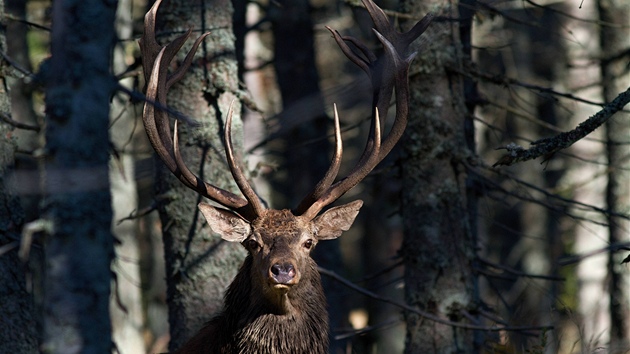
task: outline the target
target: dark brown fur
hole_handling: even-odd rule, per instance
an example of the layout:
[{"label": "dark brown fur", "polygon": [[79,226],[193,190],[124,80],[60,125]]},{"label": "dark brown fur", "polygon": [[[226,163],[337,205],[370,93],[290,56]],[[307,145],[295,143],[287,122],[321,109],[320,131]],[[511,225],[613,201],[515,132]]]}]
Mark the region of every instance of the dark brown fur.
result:
[{"label": "dark brown fur", "polygon": [[[145,17],[145,33],[140,43],[147,89],[143,120],[150,142],[169,170],[191,189],[229,209],[217,208],[202,202],[198,206],[212,229],[226,241],[243,243],[249,254],[226,294],[223,312],[207,324],[176,353],[261,354],[328,353],[328,317],[320,277],[310,253],[317,242],[337,238],[351,226],[362,204],[359,200],[321,212],[358,183],[388,154],[402,135],[406,126],[409,100],[408,75],[409,65],[415,54],[408,52],[408,47],[427,27],[434,16],[429,14],[406,33],[398,33],[384,12],[370,0],[362,0],[375,25],[375,33],[386,50],[381,59],[353,38],[343,36],[329,28],[335,40],[348,58],[366,72],[373,82],[374,109],[369,141],[361,157],[349,175],[335,183],[342,155],[341,134],[338,115],[335,108],[335,153],[330,167],[322,179],[293,212],[286,210],[268,210],[251,187],[234,157],[231,140],[232,107],[228,111],[224,133],[227,162],[243,197],[204,182],[187,168],[178,150],[177,123],[171,139],[168,113],[153,106],[155,102],[165,107],[168,87],[178,80],[191,64],[194,53],[207,33],[197,38],[186,58],[174,73],[169,74],[168,67],[192,30],[164,46],[158,44],[155,38],[155,19],[161,0],[157,0]],[[396,117],[387,136],[381,140],[380,115],[386,117],[394,87],[396,91]]]},{"label": "dark brown fur", "polygon": [[[287,210],[268,210],[265,216],[252,222],[251,231],[242,243],[248,250],[249,254],[226,293],[223,312],[209,322],[182,348],[175,353],[182,354],[202,353],[241,354],[264,354],[297,353],[324,354],[328,352],[328,322],[327,307],[319,273],[310,254],[320,235],[325,233],[326,217],[310,221],[294,216]],[[273,264],[289,262],[296,268],[295,283],[287,287],[277,288],[269,269]],[[350,223],[358,211],[360,203],[338,208],[352,210]],[[216,225],[216,220],[209,216],[209,225]],[[313,243],[312,247],[304,247],[309,240]],[[331,216],[338,217],[334,208]]]},{"label": "dark brown fur", "polygon": [[312,268],[305,274],[311,280],[303,279],[300,286],[289,293],[289,298],[297,311],[286,314],[276,314],[277,310],[261,301],[261,297],[250,295],[255,287],[251,287],[252,257],[248,256],[234,281],[230,286],[225,298],[225,308],[222,314],[212,320],[177,353],[182,354],[200,353],[243,354],[278,353],[304,353],[325,354],[328,350],[328,318],[325,299],[318,274],[314,262],[310,261]]}]

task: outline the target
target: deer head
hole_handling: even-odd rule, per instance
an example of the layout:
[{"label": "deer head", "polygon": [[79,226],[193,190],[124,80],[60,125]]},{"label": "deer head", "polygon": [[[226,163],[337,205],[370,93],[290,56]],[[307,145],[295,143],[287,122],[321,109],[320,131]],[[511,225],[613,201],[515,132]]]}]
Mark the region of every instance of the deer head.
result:
[{"label": "deer head", "polygon": [[[415,55],[406,53],[408,45],[426,29],[433,17],[428,15],[406,34],[395,31],[383,11],[368,0],[363,1],[375,23],[375,33],[385,49],[385,55],[380,59],[353,37],[344,37],[329,28],[335,39],[348,58],[364,70],[372,80],[375,101],[369,137],[362,156],[347,176],[335,182],[342,157],[342,143],[337,110],[334,110],[335,151],[329,168],[322,179],[294,210],[272,210],[265,207],[247,180],[234,156],[231,138],[232,106],[227,114],[224,139],[227,161],[232,175],[243,196],[224,190],[202,180],[187,168],[179,152],[176,120],[172,135],[165,106],[168,89],[181,78],[191,64],[194,53],[207,33],[198,38],[184,60],[174,72],[169,73],[167,69],[178,51],[190,35],[190,31],[162,47],[155,39],[155,17],[162,0],[157,0],[145,17],[145,31],[140,43],[147,87],[146,92],[147,101],[144,107],[143,122],[151,144],[167,168],[184,184],[201,195],[223,206],[217,207],[201,202],[199,208],[212,229],[227,241],[241,243],[249,252],[252,266],[250,272],[252,286],[257,287],[277,313],[289,312],[294,304],[285,301],[291,290],[301,285],[308,272],[316,272],[309,253],[319,241],[334,239],[350,228],[363,202],[359,200],[320,212],[355,186],[383,160],[400,138],[406,126],[409,96],[407,78],[409,64]],[[393,89],[396,89],[396,117],[389,134],[382,140],[379,113],[386,117]]]}]

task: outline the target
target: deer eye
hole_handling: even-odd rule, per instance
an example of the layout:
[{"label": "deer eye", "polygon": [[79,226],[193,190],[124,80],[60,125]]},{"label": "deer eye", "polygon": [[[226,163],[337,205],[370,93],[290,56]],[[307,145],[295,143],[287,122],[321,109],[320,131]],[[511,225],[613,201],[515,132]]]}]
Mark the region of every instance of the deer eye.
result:
[{"label": "deer eye", "polygon": [[256,240],[250,239],[251,240],[247,241],[247,248],[252,251],[257,251],[260,246],[260,245]]},{"label": "deer eye", "polygon": [[303,247],[307,249],[311,249],[313,245],[313,243],[312,239],[309,239],[304,242]]}]

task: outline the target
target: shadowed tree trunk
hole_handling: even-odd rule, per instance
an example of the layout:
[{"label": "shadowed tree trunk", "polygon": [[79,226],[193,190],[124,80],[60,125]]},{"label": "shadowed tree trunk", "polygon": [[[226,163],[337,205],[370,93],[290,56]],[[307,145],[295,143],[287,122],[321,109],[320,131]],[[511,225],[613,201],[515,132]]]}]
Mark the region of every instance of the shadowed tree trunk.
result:
[{"label": "shadowed tree trunk", "polygon": [[[317,183],[329,166],[329,144],[326,138],[328,130],[328,121],[321,92],[315,59],[313,26],[309,0],[281,0],[270,3],[268,17],[272,20],[274,45],[274,66],[282,99],[282,111],[279,116],[285,146],[283,148],[287,171],[286,176],[276,186],[276,190],[284,194],[287,205],[276,206],[283,208],[295,208],[301,200]],[[334,331],[345,324],[345,317],[340,285],[324,277],[322,280],[328,302],[331,340],[329,349],[331,353],[343,352],[345,345],[334,340]],[[318,245],[314,258],[319,266],[336,271],[341,269],[342,260],[338,240],[332,240]]]},{"label": "shadowed tree trunk", "polygon": [[[13,127],[0,120],[0,340],[2,352],[19,354],[36,353],[38,343],[37,328],[32,297],[27,291],[25,274],[26,266],[18,257],[18,253],[20,238],[20,231],[24,222],[24,214],[17,197],[11,194],[6,185],[7,170],[14,163],[15,143],[10,137],[13,133]],[[0,114],[9,115],[11,111],[9,98],[10,94],[7,79],[4,74],[8,73],[6,61],[0,59]],[[7,45],[5,34],[5,28],[3,25],[0,29],[0,51],[7,52]],[[4,1],[0,0],[0,18],[4,18]]]},{"label": "shadowed tree trunk", "polygon": [[[474,307],[474,276],[470,267],[474,257],[473,233],[470,228],[466,192],[466,169],[464,165],[465,160],[470,154],[464,129],[467,112],[464,100],[464,87],[462,78],[448,71],[447,67],[459,67],[463,58],[460,51],[459,21],[433,23],[424,35],[426,47],[421,49],[410,70],[410,82],[411,98],[409,122],[404,143],[406,155],[402,171],[403,182],[402,211],[405,235],[401,252],[405,266],[405,287],[407,303],[423,310],[457,322],[467,322],[465,311]],[[477,351],[473,343],[473,332],[440,324],[407,312],[406,316],[407,328],[406,353],[465,353]],[[448,4],[441,1],[427,1],[410,0],[401,2],[401,12],[415,14],[418,19],[430,10],[446,18],[457,19],[459,15],[455,4]],[[402,23],[402,28],[412,25],[410,24]]]},{"label": "shadowed tree trunk", "polygon": [[[222,139],[224,124],[229,105],[235,99],[235,115],[233,123],[233,141],[238,155],[242,150],[242,124],[240,118],[240,94],[237,77],[237,64],[234,49],[234,35],[232,31],[232,3],[227,0],[199,1],[172,0],[163,3],[157,17],[158,41],[167,42],[191,27],[196,35],[209,31],[213,33],[204,40],[203,47],[198,50],[192,66],[183,79],[169,89],[168,106],[198,121],[200,125],[194,128],[180,123],[180,144],[182,156],[191,170],[205,180],[222,188],[234,191],[238,190],[227,167]],[[219,236],[212,233],[197,208],[200,198],[197,194],[186,187],[159,163],[156,185],[165,250],[167,285],[167,296],[171,337],[170,350],[178,348],[197,331],[222,308],[224,291],[230,283],[244,257],[244,252],[240,245],[222,241]],[[192,43],[191,39],[180,51],[177,61],[181,62]]]},{"label": "shadowed tree trunk", "polygon": [[[630,47],[630,31],[627,26],[630,15],[630,3],[622,0],[598,0],[599,20],[607,24],[600,27],[601,65],[604,101],[609,102],[630,86],[627,51]],[[628,147],[630,142],[630,115],[625,112],[618,112],[614,118],[606,122],[606,150],[609,171],[606,192],[606,203],[609,210],[621,214],[628,212],[630,205],[630,151]],[[613,252],[609,254],[608,267],[610,326],[610,353],[622,353],[627,351],[630,344],[629,301],[629,283],[627,277],[627,266],[620,263],[628,252]],[[629,241],[630,222],[620,217],[608,215],[609,243],[612,246]],[[622,27],[616,29],[612,24]]]},{"label": "shadowed tree trunk", "polygon": [[273,25],[274,47],[274,66],[282,99],[282,112],[278,115],[286,145],[284,149],[287,168],[287,176],[277,187],[287,198],[288,207],[296,207],[302,198],[319,180],[329,165],[328,144],[326,139],[327,127],[327,118],[325,114],[323,100],[319,86],[319,77],[315,63],[315,58],[312,22],[310,18],[309,2],[305,0],[283,0],[271,3],[268,15]]},{"label": "shadowed tree trunk", "polygon": [[[16,121],[34,126],[42,125],[38,120],[33,107],[32,85],[28,85],[22,77],[16,77],[10,85],[11,110],[12,118]],[[29,46],[27,40],[28,25],[18,21],[7,21],[6,25],[7,39],[8,37],[6,52],[15,63],[28,72],[33,72],[29,56]],[[12,134],[17,140],[18,149],[23,151],[32,152],[41,147],[41,140],[38,132],[33,130],[17,129]],[[41,195],[33,193],[22,193],[19,198],[24,210],[26,223],[38,218],[38,211]],[[31,155],[19,154],[15,157],[16,170],[29,176],[37,176],[37,161]],[[6,12],[18,18],[26,18],[26,0],[6,0]],[[32,190],[33,186],[25,187]],[[30,182],[36,178],[29,178]]]},{"label": "shadowed tree trunk", "polygon": [[46,94],[47,116],[45,173],[42,181],[47,195],[42,215],[48,226],[45,247],[46,270],[44,304],[44,335],[42,348],[45,353],[103,353],[112,351],[111,326],[108,309],[111,277],[110,265],[113,255],[113,238],[110,231],[112,214],[108,174],[109,148],[109,100],[116,86],[109,69],[114,39],[114,19],[117,2],[98,0],[69,0],[53,2],[52,55],[46,66]]}]

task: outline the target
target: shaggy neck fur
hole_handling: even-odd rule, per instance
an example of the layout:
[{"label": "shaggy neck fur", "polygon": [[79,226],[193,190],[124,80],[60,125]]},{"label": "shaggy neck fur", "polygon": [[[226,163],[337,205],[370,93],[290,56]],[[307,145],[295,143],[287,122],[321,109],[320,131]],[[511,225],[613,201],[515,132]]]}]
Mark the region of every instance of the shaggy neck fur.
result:
[{"label": "shaggy neck fur", "polygon": [[316,269],[314,261],[310,261],[300,282],[272,301],[261,295],[262,289],[251,281],[252,257],[248,256],[234,281],[227,290],[224,313],[212,321],[210,325],[216,325],[218,330],[224,332],[212,340],[225,339],[216,352],[221,353],[258,354],[282,354],[295,353],[324,354],[328,352],[328,319],[325,299],[319,274]]}]

